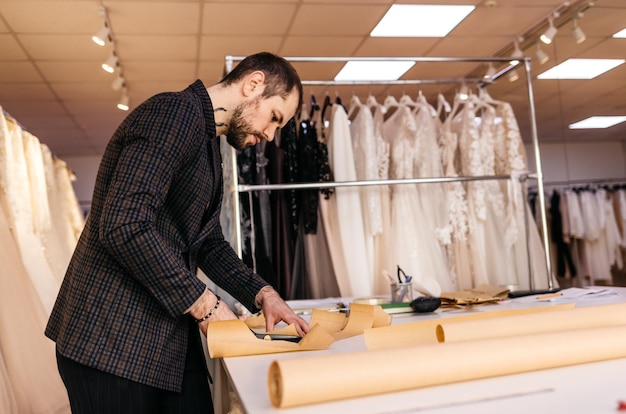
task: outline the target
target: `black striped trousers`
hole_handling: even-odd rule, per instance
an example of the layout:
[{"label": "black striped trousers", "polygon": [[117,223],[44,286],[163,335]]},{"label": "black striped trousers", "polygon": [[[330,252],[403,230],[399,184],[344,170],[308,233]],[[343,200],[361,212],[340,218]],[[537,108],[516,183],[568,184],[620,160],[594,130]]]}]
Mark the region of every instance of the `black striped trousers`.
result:
[{"label": "black striped trousers", "polygon": [[214,414],[209,384],[209,378],[203,351],[197,328],[195,325],[190,335],[184,374],[182,393],[163,390],[118,377],[83,365],[64,357],[57,352],[57,363],[61,377],[67,389],[72,413],[77,414]]}]

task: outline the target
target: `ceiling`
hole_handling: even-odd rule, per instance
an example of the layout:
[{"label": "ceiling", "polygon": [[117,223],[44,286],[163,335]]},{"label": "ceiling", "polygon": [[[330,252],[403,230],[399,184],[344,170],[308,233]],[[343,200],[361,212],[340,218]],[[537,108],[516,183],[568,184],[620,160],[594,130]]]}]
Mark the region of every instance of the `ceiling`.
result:
[{"label": "ceiling", "polygon": [[[552,12],[584,4],[573,0],[565,7],[563,0],[432,0],[427,1],[353,0],[225,0],[221,1],[183,0],[0,0],[0,106],[59,156],[100,155],[114,130],[127,113],[115,108],[122,94],[110,86],[115,77],[99,68],[111,54],[110,46],[98,47],[89,39],[102,27],[101,4],[106,7],[115,45],[130,97],[131,108],[155,93],[182,89],[199,77],[208,85],[218,81],[223,72],[226,55],[245,55],[265,50],[285,56],[395,56],[487,57],[510,55],[513,40],[524,34],[525,55],[533,57],[535,52],[534,40]],[[536,80],[537,74],[568,58],[626,58],[626,39],[612,39],[612,34],[626,27],[626,0],[596,0],[578,22],[588,38],[581,44],[576,44],[571,35],[572,22],[565,22],[552,45],[542,47],[552,59],[542,66],[532,61],[532,74],[539,142],[590,140],[626,140],[626,122],[604,130],[569,130],[566,125],[593,115],[626,115],[626,63],[592,80]],[[368,34],[393,3],[472,4],[477,8],[445,38],[370,38]],[[305,86],[305,95],[340,94],[346,102],[353,93],[365,98],[370,92],[382,100],[388,93],[398,97],[403,93],[416,96],[420,89],[432,103],[438,91],[450,98],[459,84],[418,85]],[[513,106],[525,140],[531,141],[527,80],[523,77],[512,83],[503,78],[487,88],[492,98],[509,101]],[[421,63],[415,65],[402,79],[424,79],[470,77],[485,72],[485,63]],[[293,62],[303,79],[332,79],[342,66],[341,62]]]}]

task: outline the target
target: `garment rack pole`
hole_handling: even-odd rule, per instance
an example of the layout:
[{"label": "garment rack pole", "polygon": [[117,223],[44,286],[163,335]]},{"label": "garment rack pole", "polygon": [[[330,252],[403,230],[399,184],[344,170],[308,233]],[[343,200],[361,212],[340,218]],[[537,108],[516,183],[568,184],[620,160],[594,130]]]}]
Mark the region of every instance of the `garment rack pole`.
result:
[{"label": "garment rack pole", "polygon": [[571,185],[592,184],[596,184],[620,183],[626,183],[626,178],[605,178],[601,179],[594,179],[574,180],[556,181],[552,181],[544,182],[544,186],[567,186]]},{"label": "garment rack pole", "polygon": [[[518,60],[523,62],[526,74],[531,124],[531,136],[535,159],[536,169],[536,174],[530,174],[526,177],[536,178],[539,191],[540,215],[547,273],[548,288],[553,289],[553,283],[550,254],[550,249],[545,206],[545,198],[543,192],[543,178],[537,130],[535,105],[532,84],[531,57],[523,57]],[[479,63],[510,62],[510,57],[428,57],[422,56],[406,57],[283,57],[289,62],[336,62],[359,61],[403,61],[426,62],[474,62]],[[386,81],[352,81],[348,82],[336,81],[302,81],[303,85],[308,84],[327,85],[386,84],[454,83],[468,83],[475,81],[480,85],[490,84],[516,66],[510,65],[489,79],[456,78],[422,79]],[[235,207],[236,248],[238,255],[242,258],[241,226],[239,220],[239,193],[244,191],[248,192],[266,189],[264,185],[238,185],[238,170],[235,149],[231,147],[233,176],[233,195]],[[322,183],[292,184],[300,187],[296,188],[314,188],[335,187],[349,185],[374,185],[372,184],[359,184],[355,183]],[[243,60],[246,56],[225,55],[225,67],[226,73],[232,71],[234,62]],[[483,177],[472,177],[475,179],[502,179],[501,176],[489,176],[489,178]],[[454,181],[463,181],[471,177],[449,177]],[[288,185],[282,184],[282,189],[295,188]]]},{"label": "garment rack pole", "polygon": [[538,196],[541,214],[540,215],[547,273],[548,281],[548,289],[553,289],[553,282],[551,265],[550,242],[548,231],[546,213],[546,205],[543,184],[543,176],[541,159],[538,138],[534,100],[534,96],[532,84],[531,64],[530,59],[525,59],[524,64],[526,75],[528,96],[529,102],[531,126],[531,136],[534,152],[537,183],[539,192]]},{"label": "garment rack pole", "polygon": [[[345,181],[324,182],[306,183],[278,184],[254,185],[250,185],[238,184],[239,192],[250,192],[266,190],[312,189],[323,188],[349,187],[360,186],[385,185],[408,184],[440,183],[447,182],[470,181],[497,180],[506,180],[514,178],[510,175],[490,175],[488,176],[477,176],[445,177],[417,178],[405,179],[373,180]],[[526,176],[521,176],[520,179],[524,178]]]}]

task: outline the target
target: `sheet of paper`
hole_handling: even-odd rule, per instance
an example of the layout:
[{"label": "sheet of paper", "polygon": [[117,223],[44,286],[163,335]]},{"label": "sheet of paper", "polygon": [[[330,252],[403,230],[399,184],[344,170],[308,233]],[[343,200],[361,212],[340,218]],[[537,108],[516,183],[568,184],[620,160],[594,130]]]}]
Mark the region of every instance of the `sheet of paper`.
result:
[{"label": "sheet of paper", "polygon": [[211,322],[208,327],[207,334],[207,345],[210,357],[215,358],[236,356],[255,355],[275,353],[326,349],[334,342],[334,338],[320,326],[313,326],[309,332],[297,343],[281,340],[269,340],[257,338],[243,320],[231,320]]},{"label": "sheet of paper", "polygon": [[[347,319],[344,313],[319,310],[314,309],[310,322],[311,330],[297,343],[281,340],[267,340],[258,338],[250,331],[251,325],[260,325],[264,327],[264,317],[256,318],[251,321],[245,320],[217,321],[209,324],[207,332],[207,345],[210,357],[214,358],[265,354],[297,351],[326,349],[335,341],[362,334],[364,330],[384,326],[388,326],[391,322],[391,317],[378,305],[369,305],[353,303],[350,307],[350,313]],[[289,325],[282,328],[268,333],[292,335],[297,335],[294,325]]]}]

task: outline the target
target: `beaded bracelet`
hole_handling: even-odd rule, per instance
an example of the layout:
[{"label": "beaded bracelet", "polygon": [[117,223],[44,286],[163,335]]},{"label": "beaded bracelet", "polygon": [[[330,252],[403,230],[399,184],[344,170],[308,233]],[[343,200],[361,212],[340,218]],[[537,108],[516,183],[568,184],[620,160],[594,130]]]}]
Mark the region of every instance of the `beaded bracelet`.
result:
[{"label": "beaded bracelet", "polygon": [[220,304],[221,299],[219,295],[214,295],[217,297],[217,301],[216,303],[209,313],[200,319],[195,319],[195,322],[199,324],[200,323],[210,318],[218,308]]}]

